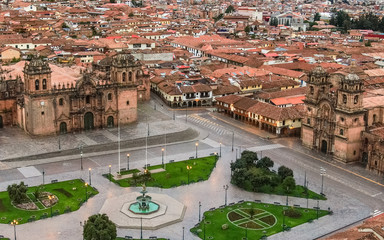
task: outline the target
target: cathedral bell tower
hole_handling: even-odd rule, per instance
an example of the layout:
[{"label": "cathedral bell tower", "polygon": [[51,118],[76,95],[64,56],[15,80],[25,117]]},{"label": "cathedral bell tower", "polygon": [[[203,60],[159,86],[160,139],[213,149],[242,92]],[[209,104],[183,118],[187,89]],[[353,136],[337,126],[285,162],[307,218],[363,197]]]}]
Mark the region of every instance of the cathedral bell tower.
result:
[{"label": "cathedral bell tower", "polygon": [[31,62],[25,64],[23,72],[24,73],[25,91],[27,94],[31,94],[47,92],[51,89],[51,68],[50,68],[48,63],[40,59],[34,59],[30,61]]},{"label": "cathedral bell tower", "polygon": [[134,56],[130,54],[125,53],[121,53],[113,57],[112,61],[110,74],[111,74],[110,78],[113,83],[115,83],[127,85],[139,85],[139,76],[143,75],[141,67],[142,66],[140,62],[135,60]]},{"label": "cathedral bell tower", "polygon": [[364,129],[364,116],[363,101],[364,85],[362,80],[355,74],[348,74],[345,78],[340,81],[340,83],[337,95],[336,118],[337,124],[335,134],[335,158],[344,162],[351,162],[359,160],[360,152],[360,134]]}]

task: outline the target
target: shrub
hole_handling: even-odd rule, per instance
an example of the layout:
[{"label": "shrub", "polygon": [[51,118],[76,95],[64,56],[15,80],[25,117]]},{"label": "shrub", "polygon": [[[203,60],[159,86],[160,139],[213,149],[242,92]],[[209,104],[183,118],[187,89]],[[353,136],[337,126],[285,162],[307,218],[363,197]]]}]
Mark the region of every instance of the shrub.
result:
[{"label": "shrub", "polygon": [[228,224],[223,224],[222,226],[222,230],[227,230],[229,228]]},{"label": "shrub", "polygon": [[10,198],[14,203],[18,204],[22,203],[27,197],[26,193],[27,191],[27,186],[23,183],[25,182],[21,182],[18,186],[18,184],[13,184],[8,186],[7,189]]},{"label": "shrub", "polygon": [[302,213],[298,210],[292,208],[287,210],[286,210],[282,213],[286,216],[292,218],[300,218],[302,215]]},{"label": "shrub", "polygon": [[293,171],[289,168],[284,166],[280,166],[278,169],[278,174],[280,177],[282,182],[286,177],[290,176],[293,177]]}]

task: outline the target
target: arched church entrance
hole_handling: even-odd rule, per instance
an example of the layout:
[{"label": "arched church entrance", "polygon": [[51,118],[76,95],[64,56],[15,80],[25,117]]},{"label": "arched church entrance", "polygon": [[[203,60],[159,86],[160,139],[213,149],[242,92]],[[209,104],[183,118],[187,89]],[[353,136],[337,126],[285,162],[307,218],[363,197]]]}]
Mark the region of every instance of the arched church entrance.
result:
[{"label": "arched church entrance", "polygon": [[84,130],[90,130],[94,128],[94,116],[92,112],[87,112],[84,116]]},{"label": "arched church entrance", "polygon": [[322,140],[321,147],[321,152],[326,153],[327,153],[327,141],[326,140]]}]

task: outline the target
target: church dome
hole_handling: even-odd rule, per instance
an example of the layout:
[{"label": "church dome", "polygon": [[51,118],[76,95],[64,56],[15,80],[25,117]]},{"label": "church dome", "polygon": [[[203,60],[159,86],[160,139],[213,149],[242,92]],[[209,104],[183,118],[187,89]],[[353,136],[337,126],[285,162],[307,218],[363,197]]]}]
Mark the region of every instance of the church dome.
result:
[{"label": "church dome", "polygon": [[312,75],[316,75],[318,76],[322,75],[326,75],[327,73],[324,68],[319,65],[315,67],[311,72]]},{"label": "church dome", "polygon": [[346,81],[359,81],[360,79],[358,75],[350,73],[351,74],[348,74],[345,78]]}]

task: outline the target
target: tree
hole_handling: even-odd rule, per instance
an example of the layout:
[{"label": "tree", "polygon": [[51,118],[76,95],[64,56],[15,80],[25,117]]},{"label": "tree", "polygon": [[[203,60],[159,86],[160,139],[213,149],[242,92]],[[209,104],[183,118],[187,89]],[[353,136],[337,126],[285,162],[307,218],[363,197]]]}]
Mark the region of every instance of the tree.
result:
[{"label": "tree", "polygon": [[293,177],[289,176],[285,178],[282,184],[282,187],[286,193],[291,193],[296,187],[295,179]]},{"label": "tree", "polygon": [[278,21],[276,17],[272,17],[274,18],[271,18],[269,22],[270,24],[270,26],[274,26],[277,27],[278,25]]},{"label": "tree", "polygon": [[247,167],[254,166],[257,160],[258,160],[257,153],[252,151],[244,150],[241,154],[241,158],[239,160],[244,163],[244,167]]},{"label": "tree", "polygon": [[213,18],[215,22],[216,22],[222,19],[223,18],[223,14],[219,14],[219,15]]},{"label": "tree", "polygon": [[226,13],[228,14],[229,13],[235,12],[235,10],[233,6],[231,5],[229,6],[228,6],[225,12]]},{"label": "tree", "polygon": [[320,21],[321,15],[317,12],[314,17],[314,21]]},{"label": "tree", "polygon": [[70,27],[64,22],[63,22],[61,27],[63,28],[61,29],[68,28]]},{"label": "tree", "polygon": [[130,12],[128,16],[130,17],[134,17],[134,16],[133,12]]},{"label": "tree", "polygon": [[90,216],[84,225],[83,230],[83,238],[86,240],[115,240],[117,236],[116,225],[110,220],[106,214],[98,214]]},{"label": "tree", "polygon": [[8,185],[7,190],[10,198],[14,203],[19,204],[23,202],[27,197],[26,193],[27,191],[27,187],[24,183],[23,180],[19,185],[17,184]]},{"label": "tree", "polygon": [[268,169],[274,166],[274,162],[269,158],[267,157],[263,157],[263,158],[257,161],[256,166],[258,168]]},{"label": "tree", "polygon": [[367,47],[371,47],[372,45],[371,46],[371,41],[369,39],[366,43],[365,41],[365,46]]},{"label": "tree", "polygon": [[250,27],[248,26],[247,25],[244,29],[245,32],[248,33],[250,32]]},{"label": "tree", "polygon": [[278,169],[278,174],[280,177],[282,182],[286,177],[290,176],[293,177],[293,171],[289,168],[285,166],[280,166]]}]

